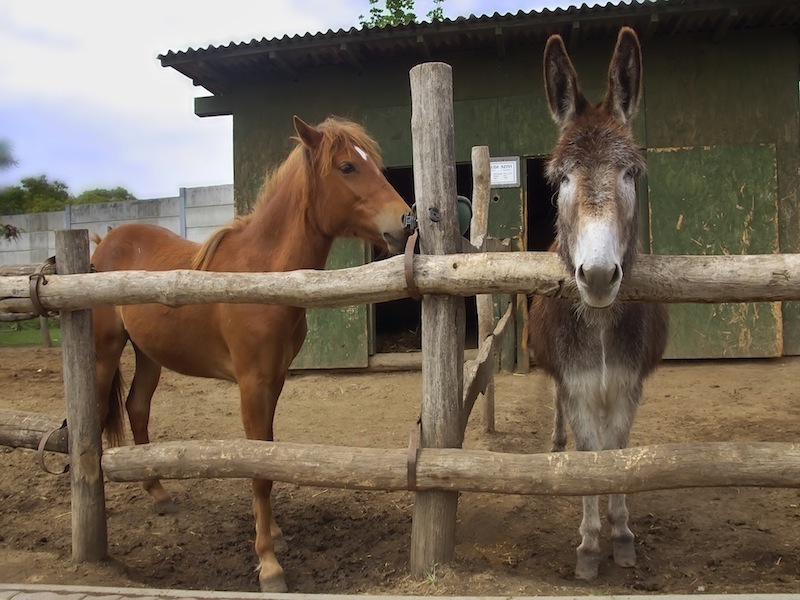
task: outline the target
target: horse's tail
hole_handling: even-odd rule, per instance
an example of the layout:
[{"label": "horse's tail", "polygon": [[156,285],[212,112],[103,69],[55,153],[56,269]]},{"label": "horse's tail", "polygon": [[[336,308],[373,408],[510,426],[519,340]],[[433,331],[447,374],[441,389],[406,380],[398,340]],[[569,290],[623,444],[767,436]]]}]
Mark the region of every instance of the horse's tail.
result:
[{"label": "horse's tail", "polygon": [[106,421],[103,426],[108,445],[112,447],[124,445],[125,441],[124,416],[123,410],[124,400],[124,384],[121,372],[118,367],[113,378],[111,388],[108,395],[108,410]]}]

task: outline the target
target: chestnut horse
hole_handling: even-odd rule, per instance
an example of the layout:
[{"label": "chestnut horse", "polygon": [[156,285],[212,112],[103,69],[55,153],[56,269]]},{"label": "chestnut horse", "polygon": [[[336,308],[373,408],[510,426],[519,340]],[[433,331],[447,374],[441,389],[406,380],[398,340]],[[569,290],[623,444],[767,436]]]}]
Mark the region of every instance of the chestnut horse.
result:
[{"label": "chestnut horse", "polygon": [[[645,380],[662,358],[668,334],[668,315],[664,304],[622,303],[616,297],[624,275],[633,265],[640,250],[638,208],[635,185],[636,177],[645,170],[645,160],[631,133],[630,125],[640,98],[642,68],[640,44],[632,28],[621,28],[608,73],[608,88],[603,101],[593,106],[580,91],[575,70],[559,35],[550,36],[544,51],[544,79],[549,108],[562,133],[547,166],[547,178],[558,190],[558,211],[554,249],[574,276],[580,298],[573,300],[536,296],[530,310],[530,344],[536,364],[555,379],[555,410],[553,451],[563,451],[566,443],[565,418],[572,428],[577,451],[626,448]],[[597,577],[601,552],[599,541],[601,525],[597,495],[583,498],[582,540],[577,550],[576,578],[590,580]],[[629,527],[624,493],[609,496],[608,510],[615,563],[625,568],[635,565],[634,537]]]},{"label": "chestnut horse", "polygon": [[[343,119],[329,118],[315,128],[294,117],[297,146],[263,186],[253,212],[215,231],[201,247],[158,226],[130,223],[111,230],[97,245],[91,261],[97,271],[198,269],[227,272],[258,272],[324,268],[334,238],[353,235],[390,252],[402,252],[408,235],[402,224],[409,207],[383,176],[377,143],[359,126]],[[119,360],[124,347],[130,339],[136,358],[135,372],[125,404],[136,444],[149,443],[148,426],[151,400],[163,367],[188,375],[228,380],[239,384],[241,419],[247,439],[273,440],[273,416],[290,364],[301,348],[306,334],[305,308],[256,304],[203,304],[172,308],[158,304],[102,307],[94,310],[98,399],[102,421],[109,443],[119,443],[122,435]],[[287,590],[283,570],[275,556],[274,541],[282,542],[282,535],[273,517],[270,499],[272,481],[252,480],[260,590],[279,593]],[[173,505],[170,496],[157,479],[143,483],[160,511]]]}]

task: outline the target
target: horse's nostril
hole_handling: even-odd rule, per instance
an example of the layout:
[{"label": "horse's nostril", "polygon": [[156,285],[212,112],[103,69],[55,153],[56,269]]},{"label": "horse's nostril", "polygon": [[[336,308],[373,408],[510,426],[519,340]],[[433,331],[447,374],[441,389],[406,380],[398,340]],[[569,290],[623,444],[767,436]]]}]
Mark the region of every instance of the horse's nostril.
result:
[{"label": "horse's nostril", "polygon": [[584,283],[586,282],[586,275],[582,264],[577,268],[576,275],[576,279],[581,282]]}]

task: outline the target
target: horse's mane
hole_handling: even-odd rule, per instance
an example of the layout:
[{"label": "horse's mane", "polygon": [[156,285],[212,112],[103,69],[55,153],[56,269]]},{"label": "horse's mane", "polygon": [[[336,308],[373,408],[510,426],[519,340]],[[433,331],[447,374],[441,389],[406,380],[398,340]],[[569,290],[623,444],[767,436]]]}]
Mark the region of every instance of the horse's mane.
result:
[{"label": "horse's mane", "polygon": [[249,214],[237,217],[217,229],[209,235],[193,259],[191,267],[197,270],[206,270],[215,252],[223,238],[232,231],[239,231],[247,226],[256,214],[265,209],[276,195],[277,190],[287,184],[288,198],[282,204],[282,208],[295,211],[302,200],[312,197],[316,194],[315,184],[318,176],[322,177],[329,173],[334,155],[344,146],[348,144],[357,146],[364,150],[381,170],[382,164],[379,145],[360,125],[352,121],[338,117],[329,117],[314,128],[323,136],[318,146],[312,149],[304,145],[298,136],[291,137],[296,143],[286,160],[276,168],[267,172],[265,179],[258,193],[253,209]]}]

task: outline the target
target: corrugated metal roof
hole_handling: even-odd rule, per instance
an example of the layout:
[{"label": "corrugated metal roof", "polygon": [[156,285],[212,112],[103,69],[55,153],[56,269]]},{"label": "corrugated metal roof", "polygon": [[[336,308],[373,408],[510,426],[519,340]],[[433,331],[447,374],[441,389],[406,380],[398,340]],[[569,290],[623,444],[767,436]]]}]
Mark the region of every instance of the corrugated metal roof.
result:
[{"label": "corrugated metal roof", "polygon": [[318,66],[347,65],[360,72],[366,64],[406,56],[420,62],[435,60],[455,51],[478,50],[491,52],[502,58],[508,48],[524,45],[542,44],[549,34],[560,33],[572,45],[588,40],[614,36],[621,25],[632,25],[644,40],[655,35],[698,33],[719,38],[729,31],[763,28],[800,28],[800,0],[635,0],[628,3],[622,2],[536,11],[463,17],[384,28],[358,28],[251,41],[179,51],[170,51],[158,57],[163,67],[171,67],[216,95],[224,95],[240,84],[257,81],[280,71],[301,79],[304,70]]}]

